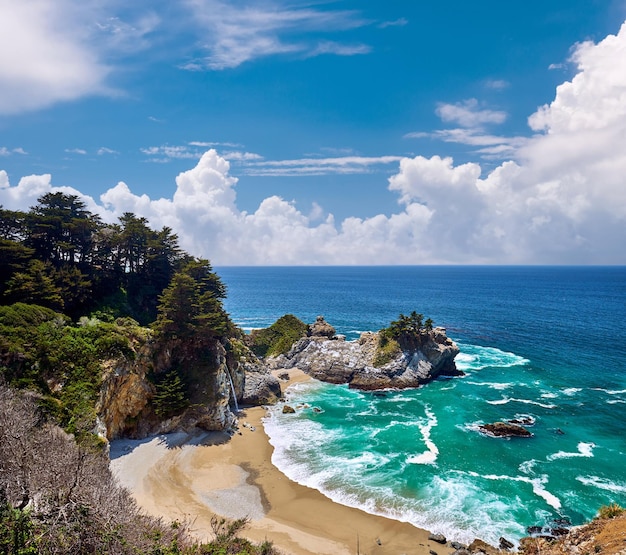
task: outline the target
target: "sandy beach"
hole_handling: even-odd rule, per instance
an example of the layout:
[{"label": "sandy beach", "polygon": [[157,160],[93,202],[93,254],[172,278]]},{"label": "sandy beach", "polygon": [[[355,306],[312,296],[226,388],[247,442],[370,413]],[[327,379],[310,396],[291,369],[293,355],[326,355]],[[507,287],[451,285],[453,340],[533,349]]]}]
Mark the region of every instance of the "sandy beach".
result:
[{"label": "sandy beach", "polygon": [[[118,440],[111,443],[111,468],[122,484],[131,490],[140,507],[147,513],[169,520],[186,520],[197,537],[202,540],[211,538],[210,519],[215,514],[231,518],[247,517],[251,520],[244,534],[255,541],[270,540],[283,552],[295,555],[376,555],[429,554],[431,550],[441,555],[452,553],[452,548],[428,540],[428,532],[408,524],[373,515],[335,503],[317,491],[291,481],[271,463],[272,448],[264,431],[262,421],[265,411],[261,406],[243,410],[239,417],[240,429],[231,439],[225,432],[207,432],[190,435],[181,433],[138,440]],[[309,378],[301,372],[292,370],[284,387]]]}]

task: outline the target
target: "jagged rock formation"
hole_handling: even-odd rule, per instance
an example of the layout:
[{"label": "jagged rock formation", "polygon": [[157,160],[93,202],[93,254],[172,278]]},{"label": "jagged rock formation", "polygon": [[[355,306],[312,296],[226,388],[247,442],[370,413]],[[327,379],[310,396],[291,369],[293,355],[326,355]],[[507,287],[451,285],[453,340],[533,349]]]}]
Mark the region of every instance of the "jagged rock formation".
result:
[{"label": "jagged rock formation", "polygon": [[254,361],[247,360],[240,363],[243,368],[245,379],[245,384],[240,402],[244,405],[255,405],[275,404],[282,396],[282,392],[279,380],[269,372],[265,366],[255,359]]},{"label": "jagged rock formation", "polygon": [[309,325],[308,334],[310,336],[333,338],[337,332],[333,326],[326,322],[323,316],[318,316],[315,322]]},{"label": "jagged rock formation", "polygon": [[238,402],[251,405],[274,403],[281,395],[280,384],[252,354],[239,358],[234,355],[230,344],[228,351],[220,340],[214,341],[200,361],[194,359],[190,352],[184,371],[187,378],[188,407],[166,418],[157,416],[153,400],[157,390],[153,377],[167,373],[173,366],[172,353],[177,349],[178,363],[186,357],[179,344],[156,343],[147,329],[144,336],[132,338],[131,344],[135,355],[134,359],[120,358],[104,361],[103,365],[104,371],[100,395],[96,408],[101,435],[109,439],[121,437],[145,437],[149,435],[189,429],[197,427],[207,430],[223,430],[231,428],[236,420],[233,396],[233,390]]},{"label": "jagged rock formation", "polygon": [[600,553],[608,555],[620,555],[625,552],[626,524],[626,514],[622,514],[611,518],[597,518],[585,525],[572,528],[568,533],[559,538],[533,537],[523,538],[520,542],[519,553],[525,555],[561,555],[568,554],[579,555],[595,553]]},{"label": "jagged rock formation", "polygon": [[266,361],[271,368],[278,369],[298,368],[317,379],[332,383],[348,383],[351,387],[366,390],[418,387],[440,376],[456,376],[462,374],[457,369],[453,359],[459,352],[457,345],[447,337],[444,328],[435,328],[434,330],[421,332],[415,338],[414,344],[394,352],[389,361],[377,367],[376,364],[379,347],[379,333],[366,332],[356,341],[348,341],[336,336],[330,338],[326,335],[311,335],[296,342],[288,353]]}]

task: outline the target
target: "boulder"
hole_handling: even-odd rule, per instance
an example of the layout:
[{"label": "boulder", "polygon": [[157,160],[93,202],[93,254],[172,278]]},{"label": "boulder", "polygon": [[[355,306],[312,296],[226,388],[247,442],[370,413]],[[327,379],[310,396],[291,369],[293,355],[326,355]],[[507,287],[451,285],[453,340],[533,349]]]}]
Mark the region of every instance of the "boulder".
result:
[{"label": "boulder", "polygon": [[472,554],[481,553],[481,552],[487,555],[500,555],[501,551],[498,549],[479,539],[475,539],[468,547],[468,549]]},{"label": "boulder", "polygon": [[294,408],[288,405],[284,405],[282,411],[283,414],[292,414],[296,412]]},{"label": "boulder", "polygon": [[435,534],[431,533],[428,537],[429,540],[438,543],[442,544],[446,544],[448,542],[447,541],[446,537],[442,534]]}]

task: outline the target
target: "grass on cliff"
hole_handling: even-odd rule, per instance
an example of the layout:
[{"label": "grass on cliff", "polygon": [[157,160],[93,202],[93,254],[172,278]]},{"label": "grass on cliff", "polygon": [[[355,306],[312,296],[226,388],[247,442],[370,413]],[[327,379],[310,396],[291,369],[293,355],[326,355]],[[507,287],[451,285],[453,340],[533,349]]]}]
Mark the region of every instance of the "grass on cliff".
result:
[{"label": "grass on cliff", "polygon": [[259,357],[274,356],[281,354],[286,354],[295,342],[301,338],[306,336],[308,331],[308,326],[292,314],[288,314],[278,319],[274,324],[267,328],[258,330],[253,330],[247,339],[251,350]]},{"label": "grass on cliff", "polygon": [[117,323],[107,323],[94,319],[82,319],[78,325],[73,325],[68,318],[51,310],[35,305],[18,303],[8,306],[0,306],[0,379],[13,387],[34,391],[42,406],[70,433],[89,438],[96,422],[95,405],[99,394],[102,377],[101,361],[107,358],[124,357],[131,360],[134,356],[129,338],[132,334],[129,328],[137,325],[135,321],[124,320]]},{"label": "grass on cliff", "polygon": [[373,364],[375,367],[379,368],[392,361],[401,351],[400,345],[396,339],[390,338],[387,334],[380,333],[379,336],[376,352],[374,357]]}]

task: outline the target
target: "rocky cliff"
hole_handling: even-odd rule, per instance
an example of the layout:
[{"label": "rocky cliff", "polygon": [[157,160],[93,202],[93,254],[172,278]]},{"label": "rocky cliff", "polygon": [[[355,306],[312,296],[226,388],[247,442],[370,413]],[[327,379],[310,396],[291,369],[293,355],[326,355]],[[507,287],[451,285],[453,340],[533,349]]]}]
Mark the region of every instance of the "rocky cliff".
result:
[{"label": "rocky cliff", "polygon": [[[149,435],[189,429],[196,427],[208,430],[225,430],[231,428],[236,420],[236,407],[238,403],[253,404],[274,403],[281,394],[279,383],[250,352],[245,357],[235,353],[231,342],[218,340],[209,343],[199,358],[192,348],[188,353],[180,344],[157,343],[148,329],[143,334],[132,338],[130,343],[135,357],[121,357],[103,362],[104,373],[99,399],[96,407],[100,434],[108,439],[123,437],[141,438]],[[184,408],[167,415],[159,414],[155,401],[158,389],[159,377],[166,375],[174,368],[184,377],[186,401]]]},{"label": "rocky cliff", "polygon": [[424,330],[415,335],[414,340],[393,352],[389,353],[385,360],[381,363],[380,350],[380,333],[363,333],[357,341],[347,341],[341,336],[328,337],[328,334],[312,335],[298,340],[286,355],[281,355],[267,361],[270,368],[281,369],[298,368],[317,379],[332,383],[348,383],[350,387],[366,390],[418,387],[440,376],[455,376],[463,374],[455,367],[454,359],[459,352],[457,345],[448,338],[444,328],[435,328],[429,331]]}]

